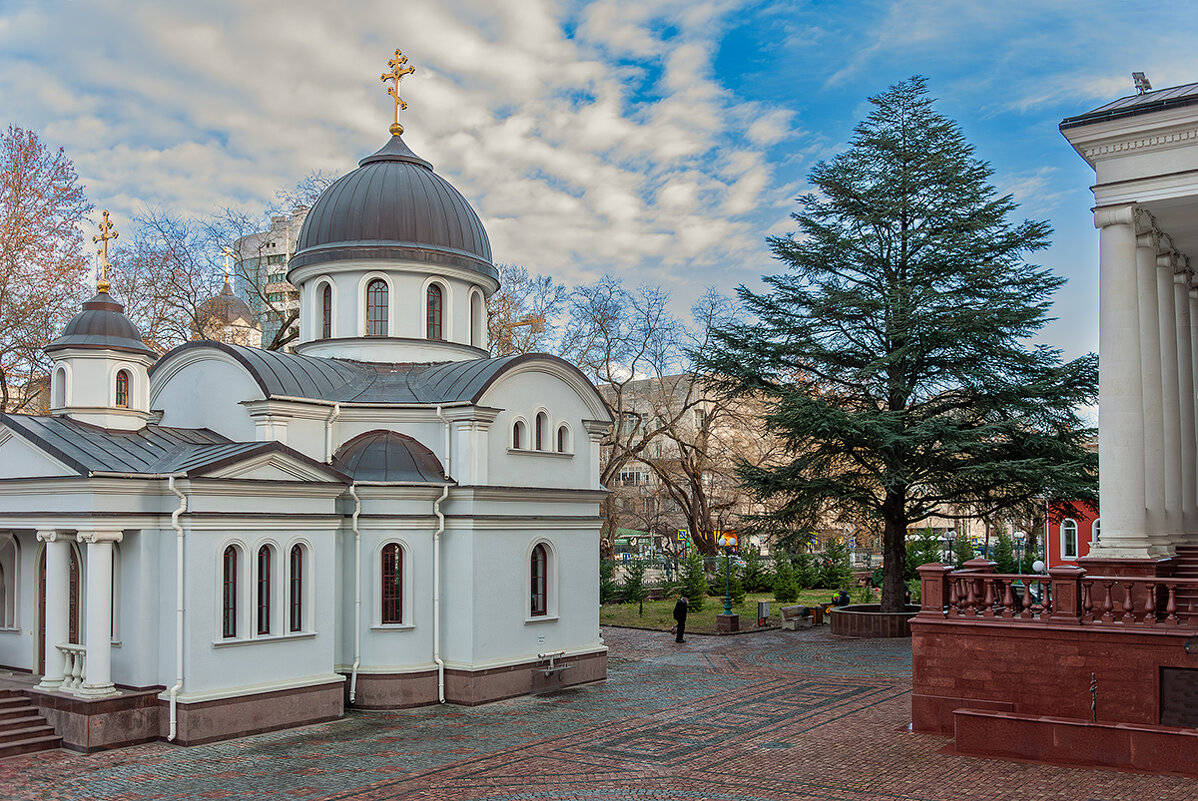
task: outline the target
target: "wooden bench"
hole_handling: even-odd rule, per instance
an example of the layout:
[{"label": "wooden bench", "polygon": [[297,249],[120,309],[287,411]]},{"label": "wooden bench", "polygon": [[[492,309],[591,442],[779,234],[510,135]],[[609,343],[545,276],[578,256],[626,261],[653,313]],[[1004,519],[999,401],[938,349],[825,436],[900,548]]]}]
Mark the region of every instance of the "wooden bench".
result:
[{"label": "wooden bench", "polygon": [[786,630],[796,630],[801,627],[805,628],[813,626],[813,618],[808,608],[800,605],[781,607],[780,611],[781,615],[781,627]]}]

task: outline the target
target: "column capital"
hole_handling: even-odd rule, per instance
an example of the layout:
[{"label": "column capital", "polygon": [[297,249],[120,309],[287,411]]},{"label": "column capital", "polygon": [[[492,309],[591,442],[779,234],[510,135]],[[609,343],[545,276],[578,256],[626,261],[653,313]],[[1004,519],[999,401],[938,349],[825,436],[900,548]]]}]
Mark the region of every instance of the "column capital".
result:
[{"label": "column capital", "polygon": [[89,544],[110,543],[120,543],[123,538],[123,532],[120,530],[80,530],[77,535],[77,539],[81,542]]},{"label": "column capital", "polygon": [[36,539],[41,542],[50,543],[61,541],[65,541],[69,542],[71,539],[71,535],[65,532],[56,530],[38,530],[36,533]]},{"label": "column capital", "polygon": [[1114,225],[1134,225],[1136,221],[1136,207],[1133,203],[1125,205],[1097,207],[1093,209],[1095,227],[1099,229]]}]

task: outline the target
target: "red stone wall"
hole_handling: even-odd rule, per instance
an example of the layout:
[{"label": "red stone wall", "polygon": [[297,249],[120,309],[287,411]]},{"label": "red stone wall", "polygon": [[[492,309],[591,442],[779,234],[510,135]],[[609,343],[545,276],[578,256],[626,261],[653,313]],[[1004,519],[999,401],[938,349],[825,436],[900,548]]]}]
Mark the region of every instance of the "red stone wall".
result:
[{"label": "red stone wall", "polygon": [[911,622],[913,642],[913,677],[912,722],[915,730],[952,735],[954,730],[953,710],[960,708],[1006,711],[1021,714],[1090,719],[1090,673],[1098,679],[1098,721],[1159,724],[1160,666],[1198,668],[1198,656],[1185,653],[1184,642],[1198,636],[1193,630],[1162,626],[1120,629],[1035,622],[976,622],[965,619],[914,618]]}]

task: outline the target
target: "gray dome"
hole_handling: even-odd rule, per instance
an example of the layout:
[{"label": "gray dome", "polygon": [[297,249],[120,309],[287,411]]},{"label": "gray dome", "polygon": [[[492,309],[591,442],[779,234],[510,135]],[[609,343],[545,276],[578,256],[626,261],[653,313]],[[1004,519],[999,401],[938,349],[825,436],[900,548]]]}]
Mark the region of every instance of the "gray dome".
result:
[{"label": "gray dome", "polygon": [[154,351],[143,343],[140,331],[123,313],[125,309],[106,292],[101,292],[83,304],[82,311],[69,322],[59,337],[43,349],[47,353],[69,348],[84,348],[117,350],[152,355],[156,355]]},{"label": "gray dome", "polygon": [[226,325],[234,324],[239,319],[252,326],[257,327],[255,315],[247,303],[242,299],[235,295],[229,283],[227,277],[222,292],[201,304],[199,311],[202,317],[211,317],[219,320]]},{"label": "gray dome", "polygon": [[441,463],[429,449],[411,437],[390,430],[375,430],[360,435],[345,443],[335,454],[332,464],[336,469],[358,481],[431,483],[440,484],[446,483]]},{"label": "gray dome", "polygon": [[397,258],[462,267],[497,278],[487,234],[478,216],[458,191],[432,170],[432,165],[415,155],[396,134],[382,149],[361,161],[360,166],[325,189],[307,214],[298,238],[297,251],[288,263],[291,270],[310,264],[349,259]]}]

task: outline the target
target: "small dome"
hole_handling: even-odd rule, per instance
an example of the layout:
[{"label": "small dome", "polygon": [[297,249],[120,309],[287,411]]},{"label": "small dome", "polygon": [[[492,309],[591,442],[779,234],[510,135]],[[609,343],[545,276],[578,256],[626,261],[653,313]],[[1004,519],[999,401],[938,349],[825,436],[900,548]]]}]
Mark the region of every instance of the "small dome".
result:
[{"label": "small dome", "polygon": [[441,463],[429,449],[411,437],[390,430],[375,430],[360,435],[343,444],[333,458],[333,466],[356,481],[403,482],[444,484],[446,480]]},{"label": "small dome", "polygon": [[361,161],[360,166],[324,190],[307,215],[298,238],[297,250],[288,263],[291,270],[310,264],[349,259],[395,258],[462,267],[496,278],[488,237],[479,217],[458,191],[434,172],[431,165],[412,152],[397,134],[382,149]]},{"label": "small dome", "polygon": [[69,348],[84,348],[117,350],[152,355],[156,355],[154,351],[143,343],[141,333],[135,324],[124,315],[124,307],[113,299],[107,292],[101,292],[83,304],[82,311],[73,318],[64,329],[61,336],[45,347],[44,351],[48,353]]},{"label": "small dome", "polygon": [[226,277],[224,287],[221,293],[201,304],[199,311],[202,317],[211,317],[227,325],[237,324],[240,319],[245,324],[257,327],[255,315],[247,303],[235,295]]}]

